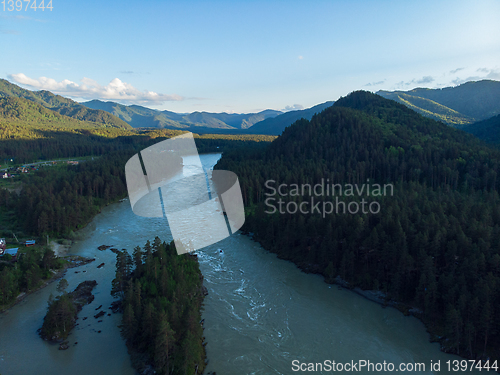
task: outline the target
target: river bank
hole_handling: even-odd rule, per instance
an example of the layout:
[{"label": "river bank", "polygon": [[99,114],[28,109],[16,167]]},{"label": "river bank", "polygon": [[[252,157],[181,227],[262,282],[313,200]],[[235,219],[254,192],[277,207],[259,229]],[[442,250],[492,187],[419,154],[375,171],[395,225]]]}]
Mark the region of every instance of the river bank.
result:
[{"label": "river bank", "polygon": [[53,269],[53,274],[51,278],[43,281],[41,285],[36,288],[29,291],[20,293],[13,301],[6,305],[0,307],[0,314],[1,314],[11,309],[15,306],[20,303],[26,298],[32,294],[39,291],[43,289],[55,281],[60,279],[64,276],[68,269],[79,267],[95,261],[95,258],[87,258],[79,256],[73,255],[67,255],[60,258],[66,259],[66,261],[62,269],[55,271]]},{"label": "river bank", "polygon": [[57,240],[63,242],[62,244],[58,242],[55,240],[51,240],[49,245],[50,247],[54,252],[57,257],[62,257],[68,254],[69,250],[70,250],[73,243],[73,241],[68,239],[64,239],[60,240]]},{"label": "river bank", "polygon": [[[115,212],[116,208],[123,205],[119,204],[104,208],[101,214],[94,217],[93,224],[86,228],[80,240],[76,240],[66,254],[68,260],[96,259],[86,264],[70,261],[65,273],[61,272],[59,276],[67,280],[68,284],[67,290],[73,290],[82,282],[88,280],[96,280],[98,284],[93,291],[95,299],[90,304],[83,306],[74,329],[70,332],[68,340],[70,344],[68,350],[59,350],[59,345],[42,340],[37,332],[43,324],[43,319],[47,312],[47,301],[53,296],[59,295],[57,277],[43,288],[34,292],[0,316],[0,342],[7,344],[0,353],[0,373],[18,375],[37,373],[48,374],[66,374],[81,375],[96,374],[119,375],[137,375],[131,367],[125,344],[118,327],[121,322],[120,315],[112,313],[111,307],[114,300],[110,294],[112,280],[115,274],[114,265],[117,257],[111,252],[101,252],[96,248],[103,243],[117,243],[110,239],[109,228],[106,224],[108,212]],[[104,315],[94,318],[101,310],[105,311]],[[25,360],[26,353],[29,353],[30,361]],[[105,232],[105,238],[100,237],[101,231]],[[96,267],[105,262],[103,268]]]},{"label": "river bank", "polygon": [[[364,290],[349,283],[348,281],[344,280],[338,275],[334,278],[329,279],[323,275],[318,265],[314,265],[295,262],[291,260],[279,258],[288,261],[292,263],[303,272],[307,274],[316,274],[321,276],[326,284],[331,284],[336,285],[340,288],[348,290],[384,307],[392,307],[399,311],[405,316],[413,316],[423,323],[429,336],[429,343],[438,343],[442,352],[449,354],[458,355],[462,358],[469,360],[480,360],[484,363],[488,361],[500,360],[500,358],[493,356],[484,354],[481,356],[476,357],[463,353],[458,353],[449,345],[450,339],[446,336],[444,327],[434,320],[426,319],[423,312],[420,308],[395,300],[387,294],[379,290]],[[253,233],[247,232],[242,232],[247,236],[264,248],[266,248],[255,237]],[[267,252],[274,253],[270,250],[266,249]]]},{"label": "river bank", "polygon": [[[429,341],[432,343],[437,342],[440,346],[440,350],[445,353],[452,354],[456,354],[465,359],[470,360],[482,360],[484,364],[485,362],[491,360],[489,356],[476,357],[457,353],[448,345],[449,339],[443,332],[445,329],[434,321],[430,321],[426,319],[421,309],[410,305],[399,302],[391,298],[385,292],[374,290],[364,290],[358,287],[353,287],[346,281],[337,276],[332,283],[349,290],[371,301],[379,304],[385,307],[392,307],[403,313],[406,316],[413,316],[420,320],[424,324],[429,335]],[[329,283],[326,277],[324,282]]]}]

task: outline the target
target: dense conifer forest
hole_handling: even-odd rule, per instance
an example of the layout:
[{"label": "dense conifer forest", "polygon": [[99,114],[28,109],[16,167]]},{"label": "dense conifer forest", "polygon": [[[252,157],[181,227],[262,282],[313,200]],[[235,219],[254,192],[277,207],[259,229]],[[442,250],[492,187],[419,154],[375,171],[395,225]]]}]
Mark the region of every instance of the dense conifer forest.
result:
[{"label": "dense conifer forest", "polygon": [[61,269],[64,264],[63,260],[55,257],[54,252],[48,248],[35,247],[27,248],[16,264],[10,262],[10,255],[4,255],[0,261],[0,306],[5,306],[14,301],[19,294],[23,292],[28,292],[35,289],[41,285],[43,281],[50,279],[53,275],[52,270]]},{"label": "dense conifer forest", "polygon": [[498,146],[500,143],[500,115],[493,116],[494,117],[465,126],[461,129],[472,134],[488,143]]},{"label": "dense conifer forest", "polygon": [[123,309],[122,332],[133,355],[133,361],[140,371],[147,365],[152,365],[158,374],[181,374],[191,375],[203,373],[205,366],[205,350],[203,342],[203,329],[201,325],[201,310],[204,296],[203,279],[195,257],[188,254],[178,256],[173,242],[168,244],[156,237],[152,244],[148,241],[143,248],[137,246],[131,255],[124,251],[117,254],[117,262],[116,277],[113,281],[112,294],[121,300]]},{"label": "dense conifer forest", "polygon": [[[297,264],[304,270],[323,274],[327,282],[343,279],[351,286],[382,291],[390,299],[404,304],[423,320],[445,350],[472,358],[500,358],[500,218],[499,179],[500,153],[466,133],[422,116],[402,105],[367,92],[354,92],[309,120],[299,120],[290,127],[262,153],[227,152],[216,167],[233,171],[239,176],[247,215],[245,227],[264,247]],[[322,180],[337,184],[393,184],[393,193],[379,196],[317,196],[313,193],[294,196],[279,196],[266,186],[266,181],[273,180],[275,189],[281,184],[319,184]],[[312,198],[319,202],[331,202],[334,208],[338,199],[346,204],[363,199],[379,202],[381,212],[372,214],[344,214],[341,205],[339,211],[324,216],[314,211],[281,214],[270,207],[269,197],[294,203],[292,208]]]}]

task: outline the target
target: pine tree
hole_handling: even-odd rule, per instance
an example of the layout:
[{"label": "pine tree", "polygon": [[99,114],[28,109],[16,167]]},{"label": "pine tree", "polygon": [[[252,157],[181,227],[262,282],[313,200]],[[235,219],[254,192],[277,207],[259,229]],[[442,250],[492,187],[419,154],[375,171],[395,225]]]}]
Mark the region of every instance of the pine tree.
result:
[{"label": "pine tree", "polygon": [[171,329],[170,324],[165,314],[161,314],[159,318],[159,322],[157,332],[154,348],[154,357],[155,367],[157,371],[161,374],[170,374],[170,357],[174,349],[175,338],[174,338],[175,332]]}]

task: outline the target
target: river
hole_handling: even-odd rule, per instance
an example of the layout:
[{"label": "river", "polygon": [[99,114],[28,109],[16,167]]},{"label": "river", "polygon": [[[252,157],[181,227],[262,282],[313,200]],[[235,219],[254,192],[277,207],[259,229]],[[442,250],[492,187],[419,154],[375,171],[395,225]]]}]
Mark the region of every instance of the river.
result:
[{"label": "river", "polygon": [[[442,364],[440,373],[447,375],[446,362],[461,358],[440,352],[438,343],[431,344],[423,324],[414,317],[406,317],[394,308],[385,308],[354,293],[323,282],[322,277],[303,273],[291,262],[280,260],[248,237],[239,233],[197,252],[209,294],[205,299],[205,308],[203,314],[209,364],[206,371],[216,371],[218,375],[255,374],[293,374],[291,361],[320,362],[327,360],[345,363],[361,359],[374,363],[393,362],[397,367],[401,363],[424,363],[427,369],[422,374],[439,373],[428,369],[431,361]],[[65,351],[58,350],[58,346],[42,341],[36,331],[41,327],[50,294],[57,295],[55,282],[28,297],[8,311],[0,315],[0,375],[50,374],[79,374],[134,375],[134,371],[119,332],[120,314],[112,314],[109,308],[113,300],[110,294],[111,281],[114,277],[115,256],[110,250],[100,251],[96,248],[103,244],[130,251],[137,245],[141,245],[157,236],[168,242],[172,238],[165,219],[139,217],[133,214],[129,202],[125,201],[105,207],[84,230],[79,232],[80,239],[71,248],[69,253],[96,258],[95,262],[68,271],[65,277],[69,283],[68,290],[72,290],[83,280],[97,280],[98,284],[94,290],[95,300],[80,312],[77,326],[69,337],[70,348]],[[201,155],[203,165],[209,169],[220,159],[220,154]],[[99,323],[93,316],[101,310],[107,313]],[[357,373],[374,373],[365,370]],[[99,263],[106,264],[98,270]]]}]

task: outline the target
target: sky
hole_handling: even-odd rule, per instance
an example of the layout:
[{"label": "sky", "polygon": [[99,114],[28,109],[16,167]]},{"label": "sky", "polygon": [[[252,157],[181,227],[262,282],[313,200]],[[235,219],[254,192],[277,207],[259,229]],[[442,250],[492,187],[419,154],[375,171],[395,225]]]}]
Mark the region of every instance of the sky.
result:
[{"label": "sky", "polygon": [[309,107],[344,96],[355,90],[408,90],[418,87],[438,88],[457,85],[470,80],[500,79],[500,0],[406,1],[375,0],[285,1],[189,1],[126,0],[86,1],[52,0],[52,11],[31,8],[35,0],[6,1],[0,4],[0,77],[31,90],[47,90],[80,101],[97,99],[185,113],[195,111],[249,113],[269,109],[284,111]]}]

